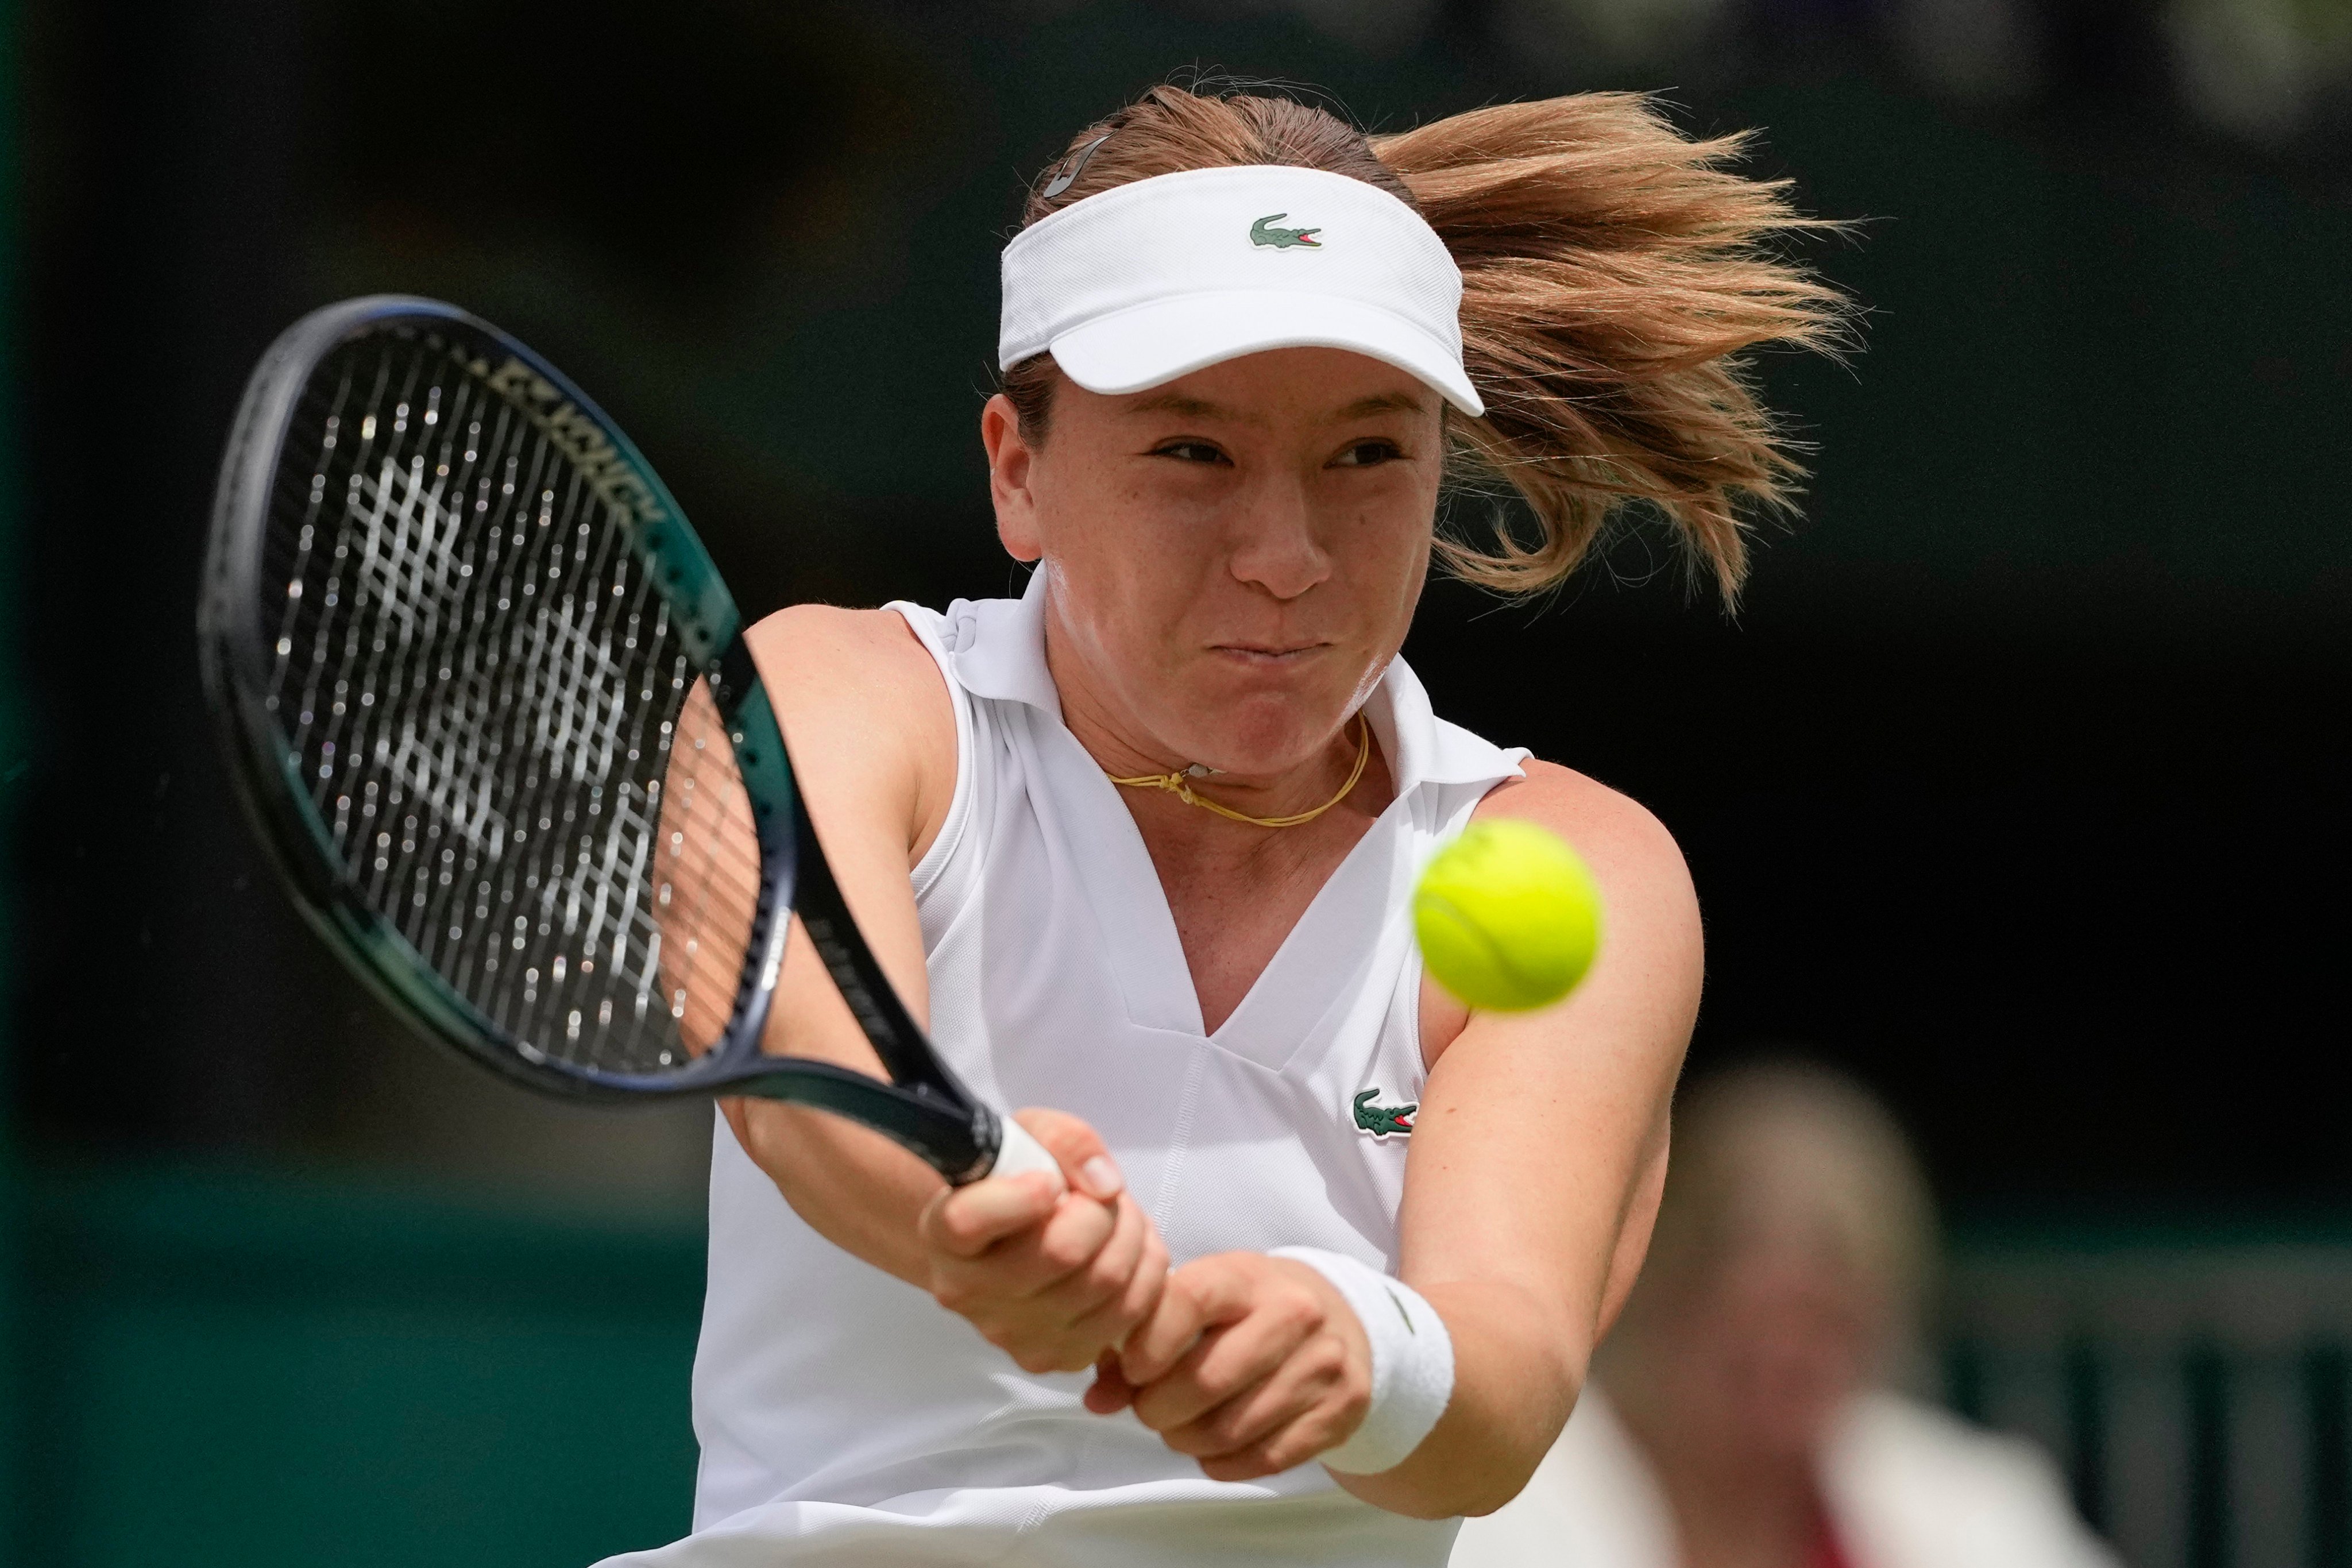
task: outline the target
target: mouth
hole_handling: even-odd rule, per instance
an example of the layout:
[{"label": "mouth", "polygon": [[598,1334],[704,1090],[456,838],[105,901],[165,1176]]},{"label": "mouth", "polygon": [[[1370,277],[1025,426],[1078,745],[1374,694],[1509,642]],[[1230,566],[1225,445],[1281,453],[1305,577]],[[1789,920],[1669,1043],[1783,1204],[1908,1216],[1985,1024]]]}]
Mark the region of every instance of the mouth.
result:
[{"label": "mouth", "polygon": [[1278,668],[1296,663],[1331,646],[1324,641],[1288,645],[1234,642],[1211,646],[1210,652],[1254,668]]}]

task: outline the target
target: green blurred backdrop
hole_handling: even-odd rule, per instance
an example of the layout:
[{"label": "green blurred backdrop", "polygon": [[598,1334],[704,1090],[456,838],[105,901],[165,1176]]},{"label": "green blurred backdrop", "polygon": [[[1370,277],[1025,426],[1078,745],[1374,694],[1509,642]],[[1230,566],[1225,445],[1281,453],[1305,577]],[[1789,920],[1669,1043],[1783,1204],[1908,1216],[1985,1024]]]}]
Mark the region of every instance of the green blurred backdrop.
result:
[{"label": "green blurred backdrop", "polygon": [[[1960,1224],[1948,1318],[1955,1397],[2059,1450],[2087,1510],[2148,1568],[2352,1563],[2345,1344],[2352,1342],[2340,915],[2352,548],[2339,470],[2352,425],[2352,218],[2341,7],[2282,4],[2309,33],[2301,75],[2227,70],[2230,5],[2008,0],[1349,0],[831,5],[413,0],[16,0],[0,16],[0,765],[7,1111],[0,1140],[0,1559],[44,1564],[574,1564],[683,1530],[695,1462],[686,1392],[699,1302],[706,1111],[609,1121],[526,1100],[400,1038],[288,914],[230,807],[196,698],[189,616],[212,461],[246,367],[308,305],[382,288],[452,297],[544,347],[613,408],[667,475],[750,605],[1003,593],[972,427],[994,342],[994,256],[1025,182],[1080,125],[1176,70],[1317,82],[1375,126],[1539,91],[1665,86],[1692,130],[1765,129],[1755,163],[1859,230],[1816,258],[1869,308],[1867,350],[1851,366],[1772,362],[1760,370],[1817,452],[1805,523],[1771,538],[1739,619],[1693,598],[1656,535],[1629,525],[1587,587],[1535,612],[1437,590],[1408,650],[1451,718],[1591,771],[1656,808],[1689,852],[1710,921],[1710,986],[1697,1059],[1794,1044],[1862,1075],[1906,1116]],[[1487,673],[1507,657],[1539,672],[1498,690]]]}]

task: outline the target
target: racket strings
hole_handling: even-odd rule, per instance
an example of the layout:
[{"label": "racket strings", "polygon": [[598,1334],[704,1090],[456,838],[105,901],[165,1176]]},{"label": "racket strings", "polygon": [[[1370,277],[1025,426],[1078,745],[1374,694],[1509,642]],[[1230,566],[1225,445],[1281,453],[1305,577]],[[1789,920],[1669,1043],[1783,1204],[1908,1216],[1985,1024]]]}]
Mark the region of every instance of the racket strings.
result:
[{"label": "racket strings", "polygon": [[615,509],[539,426],[488,387],[458,344],[383,332],[351,342],[324,359],[304,390],[283,452],[265,535],[261,629],[273,658],[270,694],[299,774],[358,897],[422,954],[444,984],[484,1012],[530,1057],[611,1070],[655,1071],[680,1065],[722,1032],[738,989],[760,894],[759,854],[740,780],[713,709],[689,721],[698,672]]},{"label": "racket strings", "polygon": [[730,1019],[759,893],[759,871],[749,801],[708,685],[697,683],[679,717],[656,841],[656,897],[670,917],[671,940],[664,951],[664,981],[688,1049],[698,1055],[715,1045]]}]

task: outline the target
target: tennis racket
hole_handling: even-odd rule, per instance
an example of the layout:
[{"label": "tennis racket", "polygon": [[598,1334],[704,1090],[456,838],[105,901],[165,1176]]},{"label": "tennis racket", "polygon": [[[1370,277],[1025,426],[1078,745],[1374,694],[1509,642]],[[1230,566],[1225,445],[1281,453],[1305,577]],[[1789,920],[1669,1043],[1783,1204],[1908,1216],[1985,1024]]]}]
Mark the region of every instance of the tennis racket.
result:
[{"label": "tennis racket", "polygon": [[[916,1026],[851,918],[795,784],[791,760],[728,587],[667,490],[625,435],[554,367],[496,328],[439,301],[391,296],[353,300],[310,313],[272,344],[247,387],[220,474],[199,615],[202,670],[240,795],[297,905],[338,954],[416,1029],[529,1089],[617,1104],[675,1096],[752,1095],[819,1107],[891,1136],[953,1183],[1057,1165],[1024,1129],[974,1099]],[[761,1049],[793,913],[888,1072],[888,1080]]]}]

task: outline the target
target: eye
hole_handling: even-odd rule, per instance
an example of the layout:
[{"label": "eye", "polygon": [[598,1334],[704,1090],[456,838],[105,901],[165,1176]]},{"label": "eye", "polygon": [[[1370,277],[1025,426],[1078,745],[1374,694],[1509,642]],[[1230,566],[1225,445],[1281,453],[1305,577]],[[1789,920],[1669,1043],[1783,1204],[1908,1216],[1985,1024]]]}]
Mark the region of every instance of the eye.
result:
[{"label": "eye", "polygon": [[1169,458],[1181,462],[1214,465],[1230,463],[1228,458],[1214,445],[1206,441],[1179,438],[1169,441],[1152,449],[1151,456]]},{"label": "eye", "polygon": [[1332,460],[1332,466],[1346,467],[1370,467],[1402,458],[1403,453],[1394,441],[1384,438],[1374,438],[1351,443]]}]

